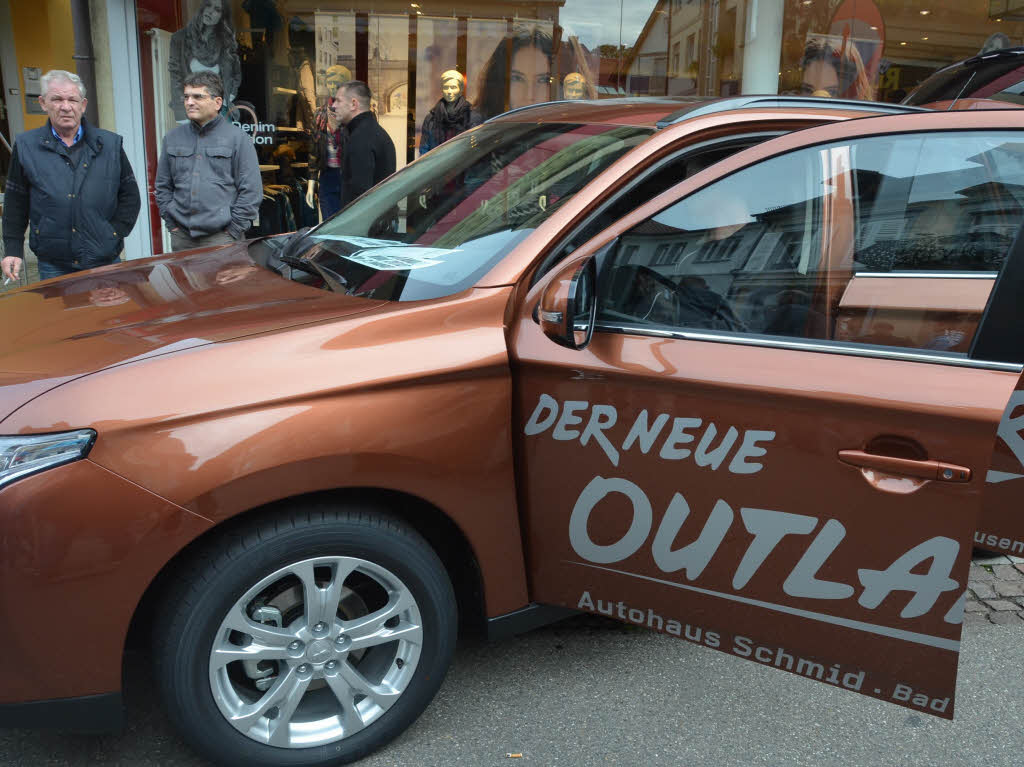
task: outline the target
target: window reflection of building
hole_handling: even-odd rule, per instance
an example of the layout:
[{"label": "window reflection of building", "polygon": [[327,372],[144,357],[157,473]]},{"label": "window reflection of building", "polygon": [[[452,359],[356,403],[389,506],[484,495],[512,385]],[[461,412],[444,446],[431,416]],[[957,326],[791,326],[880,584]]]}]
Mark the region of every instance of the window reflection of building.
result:
[{"label": "window reflection of building", "polygon": [[[905,278],[932,281],[960,272],[997,274],[1024,220],[1024,175],[1021,144],[997,143],[992,137],[962,134],[954,138],[865,140],[852,147],[832,147],[829,151],[849,151],[858,168],[833,179],[817,180],[817,154],[789,155],[757,165],[693,195],[624,234],[608,268],[603,301],[604,321],[638,322],[784,336],[965,353],[980,321],[980,310],[958,289],[941,305],[925,307],[908,300],[917,288]],[[856,205],[846,209],[819,196],[821,189],[855,189]],[[767,194],[766,178],[790,178]],[[714,309],[714,317],[698,314],[708,308]],[[739,321],[733,327],[727,320],[730,313]]]},{"label": "window reflection of building", "polygon": [[663,0],[654,8],[626,63],[627,88],[630,92],[654,95],[733,95],[739,92],[742,67],[742,54],[746,3],[741,0],[692,0],[686,3]]},{"label": "window reflection of building", "polygon": [[396,92],[408,88],[409,69],[408,56],[408,19],[399,17],[376,17],[370,20],[369,26],[367,83],[372,91],[375,104],[374,111],[380,124],[387,132],[396,148],[397,168],[405,166],[407,154],[404,150],[407,144],[407,108],[391,109],[397,102],[392,98]]},{"label": "window reflection of building", "polygon": [[[628,48],[623,70],[625,89],[633,94],[722,96],[739,93],[798,92],[801,86],[802,63],[808,43],[814,38],[829,38],[844,57],[860,60],[866,83],[844,95],[898,100],[924,78],[946,64],[975,55],[986,45],[1020,45],[1024,40],[1024,22],[1011,14],[1002,15],[981,0],[758,0],[656,0],[640,33]],[[763,72],[757,83],[745,83],[743,78]],[[767,89],[763,82],[776,83]],[[776,40],[764,47],[774,35]]]}]

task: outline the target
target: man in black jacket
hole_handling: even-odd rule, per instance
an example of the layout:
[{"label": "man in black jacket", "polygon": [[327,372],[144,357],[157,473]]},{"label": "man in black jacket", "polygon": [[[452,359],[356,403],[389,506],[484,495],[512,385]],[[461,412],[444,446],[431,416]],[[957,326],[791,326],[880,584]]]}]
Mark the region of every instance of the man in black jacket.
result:
[{"label": "man in black jacket", "polygon": [[353,80],[339,87],[333,107],[340,123],[346,127],[349,138],[346,146],[342,176],[342,208],[395,171],[396,167],[396,151],[391,139],[370,111],[371,91],[364,82]]},{"label": "man in black jacket", "polygon": [[119,135],[92,126],[83,119],[86,105],[85,88],[77,74],[53,69],[41,78],[43,93],[38,99],[49,118],[46,125],[21,134],[14,147],[5,192],[3,226],[5,252],[0,266],[6,279],[18,280],[22,269],[25,226],[30,226],[29,245],[37,257],[41,280],[117,262],[126,235],[132,230],[140,209],[140,192]]}]

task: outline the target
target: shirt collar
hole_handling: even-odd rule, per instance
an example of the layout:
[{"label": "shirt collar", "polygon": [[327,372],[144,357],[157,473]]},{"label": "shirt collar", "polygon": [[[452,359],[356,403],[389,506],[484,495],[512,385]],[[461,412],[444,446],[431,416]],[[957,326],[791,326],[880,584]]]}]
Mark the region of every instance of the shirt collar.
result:
[{"label": "shirt collar", "polygon": [[203,125],[201,126],[196,122],[190,119],[190,123],[195,131],[201,135],[203,135],[212,130],[213,130],[223,117],[219,114]]},{"label": "shirt collar", "polygon": [[[82,122],[80,123],[74,139],[71,145],[72,147],[76,144],[82,139],[84,131]],[[50,126],[53,136],[59,141],[63,141],[52,125],[52,123],[47,122]]]}]

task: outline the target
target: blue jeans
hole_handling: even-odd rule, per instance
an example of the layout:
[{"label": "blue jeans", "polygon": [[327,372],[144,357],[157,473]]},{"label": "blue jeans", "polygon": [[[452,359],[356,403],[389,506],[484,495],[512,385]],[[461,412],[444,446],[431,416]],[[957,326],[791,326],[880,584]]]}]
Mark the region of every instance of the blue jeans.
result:
[{"label": "blue jeans", "polygon": [[37,261],[39,279],[44,280],[72,273],[77,270],[72,267],[65,267],[41,260]]},{"label": "blue jeans", "polygon": [[341,194],[342,188],[340,168],[323,168],[319,175],[319,200],[322,217],[325,220],[335,214],[341,207]]},{"label": "blue jeans", "polygon": [[44,280],[75,273],[88,269],[97,268],[118,262],[120,260],[116,258],[111,261],[106,263],[91,264],[86,267],[64,266],[41,260],[37,261],[38,272],[40,280]]}]

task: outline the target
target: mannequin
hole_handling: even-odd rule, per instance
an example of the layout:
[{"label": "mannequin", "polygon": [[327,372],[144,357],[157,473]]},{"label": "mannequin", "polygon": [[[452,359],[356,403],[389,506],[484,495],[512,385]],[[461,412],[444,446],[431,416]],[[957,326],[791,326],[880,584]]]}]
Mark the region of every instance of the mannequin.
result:
[{"label": "mannequin", "polygon": [[566,75],[563,81],[563,98],[567,100],[576,100],[586,98],[586,80],[581,73],[573,72]]},{"label": "mannequin", "polygon": [[441,85],[442,97],[428,113],[423,122],[421,130],[420,151],[421,156],[425,154],[438,145],[464,131],[481,123],[482,118],[464,97],[466,82],[465,76],[456,70],[448,70],[441,74]]},{"label": "mannequin", "polygon": [[314,208],[314,192],[318,181],[320,185],[320,206],[322,218],[327,219],[339,209],[341,194],[341,171],[344,161],[344,148],[346,133],[341,127],[333,110],[334,96],[339,88],[352,79],[351,72],[346,66],[335,65],[328,68],[325,74],[327,93],[326,102],[314,114],[312,127],[313,147],[309,157],[310,177],[308,181],[305,199],[307,206]]}]

